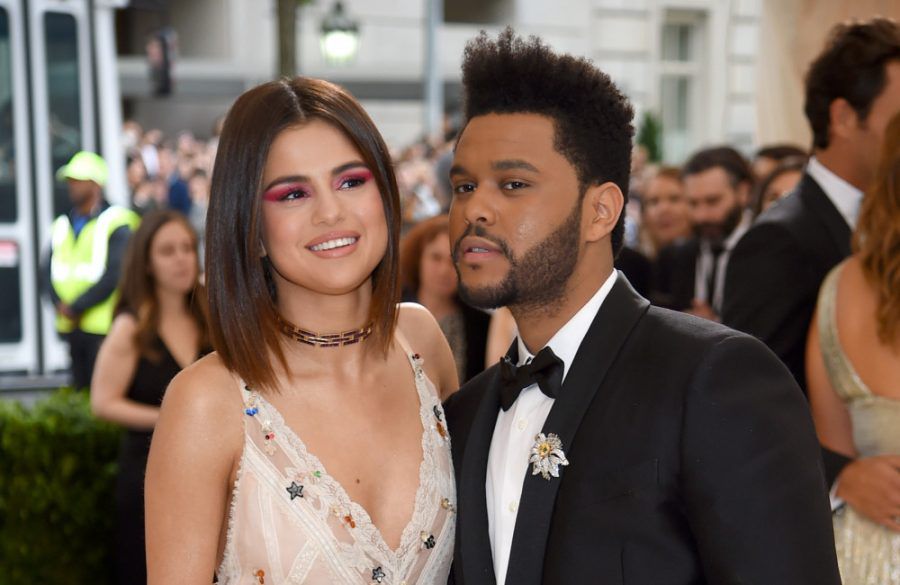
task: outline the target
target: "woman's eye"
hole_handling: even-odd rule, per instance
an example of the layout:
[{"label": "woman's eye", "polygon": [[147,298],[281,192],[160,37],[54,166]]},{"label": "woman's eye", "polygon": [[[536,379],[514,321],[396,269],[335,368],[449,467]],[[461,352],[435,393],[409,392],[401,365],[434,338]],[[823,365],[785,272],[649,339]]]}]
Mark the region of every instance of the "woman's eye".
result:
[{"label": "woman's eye", "polygon": [[284,193],[280,200],[287,201],[296,200],[305,198],[308,196],[307,192],[301,189],[293,189]]},{"label": "woman's eye", "polygon": [[366,183],[366,179],[362,177],[349,177],[342,180],[339,187],[342,189],[350,189],[361,186]]}]

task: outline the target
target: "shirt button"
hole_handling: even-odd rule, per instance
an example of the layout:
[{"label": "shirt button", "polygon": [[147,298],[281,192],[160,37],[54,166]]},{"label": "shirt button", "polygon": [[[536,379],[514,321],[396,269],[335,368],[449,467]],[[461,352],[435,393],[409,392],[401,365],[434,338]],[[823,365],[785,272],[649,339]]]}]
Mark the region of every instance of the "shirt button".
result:
[{"label": "shirt button", "polygon": [[518,430],[522,431],[526,429],[527,424],[527,420],[523,419],[519,419],[517,423]]},{"label": "shirt button", "polygon": [[511,513],[516,513],[518,508],[518,502],[516,501],[512,501],[508,504],[508,508]]}]

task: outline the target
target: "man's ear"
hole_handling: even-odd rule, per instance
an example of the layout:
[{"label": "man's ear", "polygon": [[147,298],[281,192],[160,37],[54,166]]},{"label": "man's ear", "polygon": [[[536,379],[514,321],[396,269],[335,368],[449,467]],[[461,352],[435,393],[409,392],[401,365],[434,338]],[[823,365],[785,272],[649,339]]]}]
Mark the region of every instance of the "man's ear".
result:
[{"label": "man's ear", "polygon": [[595,242],[611,234],[620,216],[624,210],[624,195],[618,186],[612,182],[606,182],[601,184],[590,186],[586,191],[583,202],[582,211],[584,230],[584,239],[588,242]]},{"label": "man's ear", "polygon": [[843,98],[837,98],[830,103],[829,108],[829,134],[835,136],[842,138],[846,138],[850,136],[852,132],[858,128],[860,122],[858,114],[847,100]]}]

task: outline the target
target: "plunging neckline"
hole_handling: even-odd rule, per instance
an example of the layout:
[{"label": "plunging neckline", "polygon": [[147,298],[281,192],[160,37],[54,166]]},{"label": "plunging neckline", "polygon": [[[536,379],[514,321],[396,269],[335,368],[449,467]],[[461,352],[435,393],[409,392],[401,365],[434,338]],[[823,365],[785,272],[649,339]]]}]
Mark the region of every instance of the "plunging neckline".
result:
[{"label": "plunging neckline", "polygon": [[411,546],[420,544],[417,537],[416,528],[426,504],[425,484],[429,468],[435,466],[428,453],[428,434],[429,430],[428,417],[431,413],[426,404],[423,386],[427,380],[423,370],[419,375],[421,366],[417,365],[408,351],[403,352],[412,370],[418,401],[419,419],[422,430],[420,442],[422,456],[418,466],[418,482],[411,516],[402,531],[398,546],[395,550],[387,543],[381,531],[372,520],[366,508],[350,497],[342,483],[332,476],[319,458],[308,449],[304,441],[285,421],[280,411],[260,394],[252,390],[259,402],[270,415],[270,419],[276,434],[282,433],[300,458],[307,461],[311,469],[320,471],[322,475],[318,479],[337,499],[340,506],[351,511],[351,515],[357,527],[350,531],[354,539],[358,541],[354,532],[359,531],[367,535],[369,541],[374,543],[383,554],[389,555],[395,561],[403,556]]}]

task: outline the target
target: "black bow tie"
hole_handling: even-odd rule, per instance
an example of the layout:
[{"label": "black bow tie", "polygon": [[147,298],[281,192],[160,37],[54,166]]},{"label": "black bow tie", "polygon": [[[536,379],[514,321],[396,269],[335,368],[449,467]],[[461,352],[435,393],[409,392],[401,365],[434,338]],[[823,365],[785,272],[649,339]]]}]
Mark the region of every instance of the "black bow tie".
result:
[{"label": "black bow tie", "polygon": [[561,387],[564,369],[564,365],[561,359],[557,357],[549,347],[544,347],[534,358],[531,362],[517,367],[508,356],[504,356],[500,362],[501,378],[500,398],[502,407],[504,411],[508,410],[516,400],[522,389],[536,383],[544,394],[551,398],[556,398]]}]

